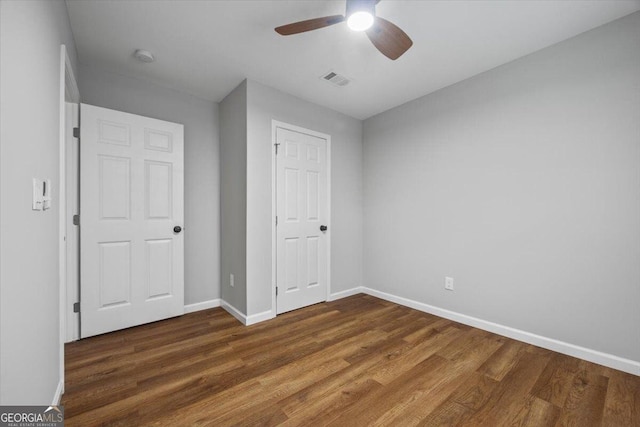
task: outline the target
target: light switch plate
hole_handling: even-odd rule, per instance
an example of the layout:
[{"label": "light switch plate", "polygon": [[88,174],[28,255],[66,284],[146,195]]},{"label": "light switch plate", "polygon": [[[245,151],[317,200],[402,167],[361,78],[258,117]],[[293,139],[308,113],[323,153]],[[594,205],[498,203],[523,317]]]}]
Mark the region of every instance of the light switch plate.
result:
[{"label": "light switch plate", "polygon": [[48,210],[49,208],[50,210],[52,197],[51,196],[52,192],[51,181],[52,180],[48,179],[44,181],[43,198],[43,210]]},{"label": "light switch plate", "polygon": [[32,193],[32,210],[40,211],[43,210],[43,206],[44,202],[43,197],[43,181],[36,178],[33,178],[32,186],[33,184]]}]

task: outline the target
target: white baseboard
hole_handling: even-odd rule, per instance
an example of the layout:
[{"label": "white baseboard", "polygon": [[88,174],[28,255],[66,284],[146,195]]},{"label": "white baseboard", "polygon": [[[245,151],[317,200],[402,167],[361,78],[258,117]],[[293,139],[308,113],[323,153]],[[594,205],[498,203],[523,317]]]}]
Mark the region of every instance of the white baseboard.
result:
[{"label": "white baseboard", "polygon": [[631,360],[546,337],[484,320],[412,300],[365,287],[362,287],[361,292],[392,302],[418,310],[504,336],[564,354],[575,357],[635,375],[640,376],[640,362]]},{"label": "white baseboard", "polygon": [[221,307],[238,320],[244,325],[248,324],[247,323],[247,319],[246,315],[245,315],[236,308],[227,302],[223,300],[221,300]]},{"label": "white baseboard", "polygon": [[184,312],[185,314],[212,308],[219,307],[221,306],[221,299],[213,299],[206,301],[185,305],[184,308]]},{"label": "white baseboard", "polygon": [[58,384],[52,401],[52,405],[57,407],[60,403],[61,399],[64,389],[64,383],[62,379]]},{"label": "white baseboard", "polygon": [[364,287],[360,286],[354,288],[334,293],[330,294],[328,300],[326,301],[333,301],[344,298],[361,293],[364,293]]},{"label": "white baseboard", "polygon": [[263,312],[252,315],[246,317],[246,321],[245,325],[248,326],[254,324],[274,318],[275,318],[275,314],[273,311],[269,310]]},{"label": "white baseboard", "polygon": [[270,310],[252,315],[247,316],[235,307],[229,303],[221,299],[221,307],[234,317],[244,325],[247,326],[271,319],[275,317],[275,313]]}]

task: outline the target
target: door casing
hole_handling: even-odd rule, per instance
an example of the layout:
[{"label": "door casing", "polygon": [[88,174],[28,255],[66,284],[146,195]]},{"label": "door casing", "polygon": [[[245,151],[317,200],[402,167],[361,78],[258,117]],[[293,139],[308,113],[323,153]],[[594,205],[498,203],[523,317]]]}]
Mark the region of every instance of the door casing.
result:
[{"label": "door casing", "polygon": [[73,224],[73,216],[79,214],[79,139],[73,136],[73,128],[79,127],[79,103],[66,103],[66,110],[66,182],[65,187],[60,190],[65,192],[66,202],[63,208],[67,211],[64,216],[66,229],[66,263],[65,267],[66,281],[66,297],[64,314],[66,318],[66,333],[65,342],[77,341],[80,337],[79,313],[74,312],[74,303],[80,301],[79,296],[80,250],[79,227]]},{"label": "door casing", "polygon": [[66,302],[68,290],[75,283],[69,283],[67,275],[67,262],[69,242],[67,240],[67,214],[66,197],[67,183],[66,176],[68,167],[66,158],[67,148],[67,124],[68,118],[67,103],[80,103],[80,94],[66,46],[63,43],[60,47],[59,104],[59,168],[58,211],[59,215],[58,224],[58,251],[59,273],[58,281],[59,293],[59,384],[52,402],[53,405],[58,405],[61,396],[64,391],[64,371],[65,367],[64,344],[67,340],[67,312],[68,308]]}]

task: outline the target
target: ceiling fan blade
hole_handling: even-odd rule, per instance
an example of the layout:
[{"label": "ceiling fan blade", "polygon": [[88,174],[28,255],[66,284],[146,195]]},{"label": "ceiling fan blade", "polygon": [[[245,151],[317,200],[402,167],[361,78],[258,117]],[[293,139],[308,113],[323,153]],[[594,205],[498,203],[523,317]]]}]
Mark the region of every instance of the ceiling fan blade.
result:
[{"label": "ceiling fan blade", "polygon": [[367,35],[376,48],[383,54],[392,60],[396,60],[401,56],[412,46],[413,42],[405,32],[394,24],[380,17],[376,17],[374,25],[367,31]]},{"label": "ceiling fan blade", "polygon": [[342,15],[335,15],[333,16],[329,16],[302,21],[285,25],[275,28],[276,32],[282,35],[291,35],[314,30],[333,25],[344,21],[345,17]]}]

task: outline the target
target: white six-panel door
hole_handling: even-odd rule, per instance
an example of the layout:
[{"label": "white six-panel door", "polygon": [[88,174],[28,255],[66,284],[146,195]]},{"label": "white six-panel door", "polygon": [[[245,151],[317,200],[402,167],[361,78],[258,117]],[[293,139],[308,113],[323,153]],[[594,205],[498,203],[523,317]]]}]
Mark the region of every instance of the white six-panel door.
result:
[{"label": "white six-panel door", "polygon": [[328,226],[328,177],[327,140],[320,137],[280,127],[276,127],[276,136],[277,151],[276,160],[276,213],[278,222],[276,228],[276,264],[277,314],[327,300],[328,256],[327,231],[321,231],[321,226]]},{"label": "white six-panel door", "polygon": [[83,104],[81,108],[80,169],[81,301],[81,338],[184,314],[184,233],[176,227],[183,227],[183,129],[182,125]]}]

